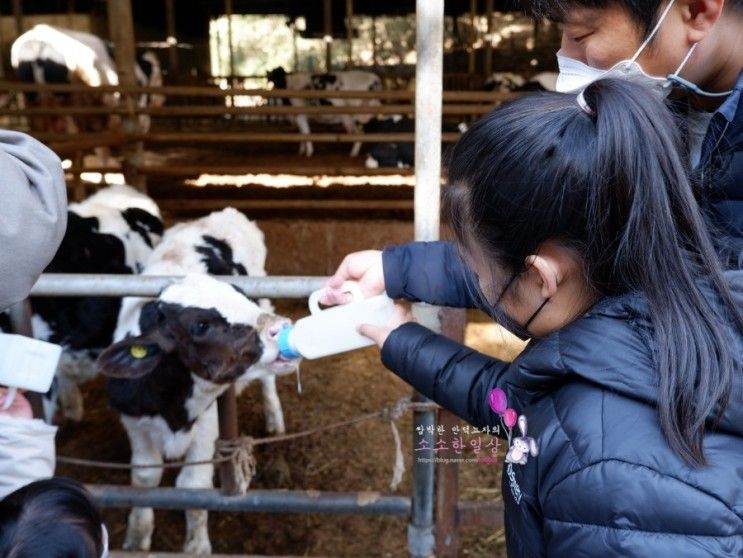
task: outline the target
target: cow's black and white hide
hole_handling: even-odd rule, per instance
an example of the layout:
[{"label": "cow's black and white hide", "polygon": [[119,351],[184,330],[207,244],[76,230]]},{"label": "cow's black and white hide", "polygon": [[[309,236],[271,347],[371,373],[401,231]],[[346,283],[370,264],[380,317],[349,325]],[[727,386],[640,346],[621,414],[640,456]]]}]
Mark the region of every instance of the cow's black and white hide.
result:
[{"label": "cow's black and white hide", "polygon": [[[114,61],[102,39],[92,34],[39,23],[17,38],[11,48],[11,63],[19,80],[30,83],[45,84],[57,84],[78,83],[94,87],[119,84],[119,78]],[[73,116],[35,117],[30,124],[34,130],[73,134],[83,131],[96,132],[107,128],[114,129],[120,124],[121,119],[117,116]],[[62,107],[71,105],[84,106],[94,105],[114,107],[119,105],[119,95],[108,93],[96,96],[90,93],[52,94],[27,94],[28,105]],[[160,64],[155,54],[150,51],[138,57],[134,70],[139,85],[162,86],[162,74]],[[164,97],[157,95],[141,95],[139,101],[140,106],[161,106]],[[140,124],[145,132],[149,129],[149,117],[141,114]]]},{"label": "cow's black and white hide", "polygon": [[485,84],[485,90],[489,91],[506,92],[554,91],[558,74],[554,72],[541,72],[527,79],[520,75],[510,72],[497,72],[492,74]]},{"label": "cow's black and white hide", "polygon": [[[365,165],[369,168],[390,167],[407,168],[414,165],[414,142],[375,142],[369,144]],[[415,121],[408,117],[395,116],[388,118],[374,118],[364,125],[364,132],[369,134],[382,133],[413,133],[415,129]],[[454,123],[443,121],[442,126],[442,133],[464,133],[467,129],[466,122]]]},{"label": "cow's black and white hide", "polygon": [[[102,189],[82,202],[71,204],[68,209],[68,225],[60,247],[45,271],[51,273],[130,274],[141,271],[154,246],[159,242],[163,229],[159,208],[151,198],[129,186],[113,185]],[[95,377],[94,361],[100,350],[111,344],[121,302],[121,298],[103,297],[33,297],[32,302],[32,321],[34,337],[62,345],[64,349],[57,373],[57,392],[51,391],[45,401],[47,419],[52,421],[58,401],[64,417],[76,421],[82,420],[84,402],[78,385]]]},{"label": "cow's black and white hide", "polygon": [[[381,91],[382,85],[380,77],[374,73],[362,71],[346,71],[317,74],[302,72],[287,74],[281,66],[268,73],[267,77],[276,89],[332,91]],[[379,99],[355,99],[351,98],[327,99],[286,98],[281,101],[285,104],[300,107],[305,106],[330,105],[339,107],[380,106]],[[375,114],[352,115],[351,114],[314,116],[312,119],[323,123],[342,124],[346,132],[350,134],[358,133],[361,125],[369,121]],[[308,117],[304,114],[298,114],[293,119],[302,135],[311,133]],[[314,151],[312,142],[301,142],[299,153],[311,157]],[[361,142],[355,142],[350,155],[354,157],[360,153]]]},{"label": "cow's black and white hide", "polygon": [[[174,226],[168,230],[148,261],[143,273],[158,275],[187,275],[186,279],[165,289],[157,299],[127,298],[122,305],[115,337],[118,342],[102,354],[99,360],[102,371],[111,377],[107,387],[111,404],[120,414],[132,446],[132,463],[162,463],[164,459],[210,460],[218,434],[216,399],[232,382],[239,388],[254,380],[261,380],[267,432],[285,433],[283,413],[276,389],[276,376],[293,372],[297,361],[286,361],[279,356],[276,340],[277,332],[289,321],[274,314],[268,300],[256,305],[237,289],[205,274],[264,276],[266,250],[261,230],[236,210],[228,208],[195,221]],[[124,547],[133,550],[149,550],[154,524],[152,508],[134,508],[130,514]],[[206,511],[188,511],[185,552],[202,555],[210,553]],[[176,481],[178,488],[212,488],[213,465],[183,467]],[[135,469],[132,473],[132,485],[140,487],[156,487],[161,481],[162,469]]]}]

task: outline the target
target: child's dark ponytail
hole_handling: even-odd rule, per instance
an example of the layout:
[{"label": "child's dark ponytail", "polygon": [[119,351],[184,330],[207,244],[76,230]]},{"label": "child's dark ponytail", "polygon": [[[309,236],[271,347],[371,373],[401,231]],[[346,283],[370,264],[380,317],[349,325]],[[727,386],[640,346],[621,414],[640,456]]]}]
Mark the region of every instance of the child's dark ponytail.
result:
[{"label": "child's dark ponytail", "polygon": [[[637,88],[616,80],[604,80],[591,85],[584,93],[584,99],[595,115],[598,163],[595,183],[599,190],[590,199],[589,226],[595,234],[593,261],[600,263],[593,276],[606,283],[644,292],[649,305],[657,345],[656,361],[660,382],[659,414],[662,428],[672,448],[690,464],[704,464],[703,439],[706,422],[710,416],[720,417],[731,396],[732,375],[737,367],[729,327],[724,325],[732,320],[743,330],[743,317],[734,302],[680,158],[676,154],[678,145],[672,118],[650,94],[638,95]],[[722,305],[705,296],[703,290],[716,292]],[[609,248],[610,259],[600,253]]]},{"label": "child's dark ponytail", "polygon": [[582,258],[590,284],[603,296],[639,291],[646,296],[656,341],[655,361],[659,376],[659,410],[661,427],[671,447],[690,465],[704,465],[703,436],[708,419],[721,417],[731,397],[732,375],[740,371],[740,361],[735,357],[731,326],[743,332],[743,315],[735,305],[681,159],[675,121],[662,102],[640,86],[620,80],[601,80],[589,86],[579,100],[573,95],[547,94],[522,98],[502,106],[469,129],[451,153],[446,201],[456,235],[466,245],[474,241],[505,273],[520,271],[525,259],[547,240],[555,240],[575,249]]}]

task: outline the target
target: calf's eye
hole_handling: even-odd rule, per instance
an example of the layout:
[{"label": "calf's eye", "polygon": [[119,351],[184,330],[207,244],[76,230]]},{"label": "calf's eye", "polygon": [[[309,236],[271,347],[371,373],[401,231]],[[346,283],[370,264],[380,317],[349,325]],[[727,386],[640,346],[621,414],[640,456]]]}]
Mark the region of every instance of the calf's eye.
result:
[{"label": "calf's eye", "polygon": [[202,321],[197,322],[191,326],[190,330],[193,335],[204,335],[209,329],[211,325],[207,322],[202,320]]}]

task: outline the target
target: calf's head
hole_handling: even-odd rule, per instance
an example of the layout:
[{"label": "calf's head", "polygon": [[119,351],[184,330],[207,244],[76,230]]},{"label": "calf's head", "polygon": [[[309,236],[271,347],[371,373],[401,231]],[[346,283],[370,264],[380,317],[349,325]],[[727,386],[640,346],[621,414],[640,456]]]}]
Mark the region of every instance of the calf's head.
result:
[{"label": "calf's head", "polygon": [[113,377],[134,379],[152,372],[163,359],[176,357],[191,373],[215,384],[223,384],[238,381],[252,366],[260,366],[278,374],[293,372],[297,363],[280,358],[276,341],[278,330],[290,322],[286,319],[266,312],[234,287],[205,275],[192,275],[164,290],[158,299],[147,303],[143,308],[140,317],[140,334],[128,337],[105,350],[98,359],[98,366],[103,374]]}]

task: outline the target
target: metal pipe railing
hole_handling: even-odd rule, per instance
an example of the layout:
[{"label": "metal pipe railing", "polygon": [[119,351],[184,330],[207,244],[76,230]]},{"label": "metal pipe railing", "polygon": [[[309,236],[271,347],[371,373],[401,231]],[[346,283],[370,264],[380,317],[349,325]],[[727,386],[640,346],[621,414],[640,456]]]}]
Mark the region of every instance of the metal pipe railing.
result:
[{"label": "metal pipe railing", "polygon": [[[83,296],[114,297],[127,296],[156,297],[165,287],[182,278],[178,276],[129,275],[59,274],[50,273],[42,275],[32,289],[30,296]],[[261,277],[231,276],[212,276],[216,279],[230,283],[238,287],[250,298],[305,298],[314,291],[323,287],[328,278],[315,276],[283,276]]]},{"label": "metal pipe railing", "polygon": [[210,511],[244,512],[305,513],[333,513],[340,514],[408,516],[410,512],[410,498],[401,496],[385,496],[375,492],[334,492],[311,490],[302,491],[284,490],[249,490],[245,495],[227,496],[214,489],[183,489],[162,487],[152,488],[138,488],[127,486],[105,485],[87,485],[95,503],[102,507],[149,507],[172,510],[202,509]]}]

